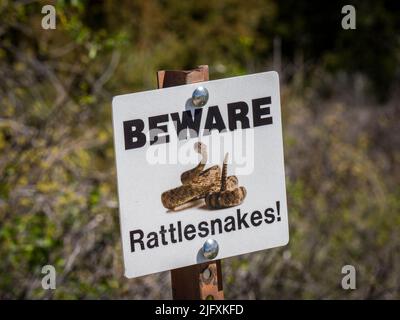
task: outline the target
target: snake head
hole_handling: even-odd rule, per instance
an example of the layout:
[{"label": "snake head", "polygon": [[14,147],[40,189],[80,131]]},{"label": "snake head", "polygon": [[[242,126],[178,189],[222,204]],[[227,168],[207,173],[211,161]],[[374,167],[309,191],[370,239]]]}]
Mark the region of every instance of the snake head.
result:
[{"label": "snake head", "polygon": [[207,156],[207,149],[205,144],[201,142],[196,142],[193,146],[195,151],[201,155],[202,157],[202,158],[201,162],[204,163],[206,162]]}]

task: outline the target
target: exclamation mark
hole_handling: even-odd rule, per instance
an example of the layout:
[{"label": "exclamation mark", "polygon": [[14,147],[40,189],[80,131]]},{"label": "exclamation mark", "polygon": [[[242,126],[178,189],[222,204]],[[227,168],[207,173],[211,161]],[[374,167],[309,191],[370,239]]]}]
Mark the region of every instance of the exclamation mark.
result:
[{"label": "exclamation mark", "polygon": [[277,220],[278,222],[281,221],[280,212],[280,201],[276,201],[277,215]]}]

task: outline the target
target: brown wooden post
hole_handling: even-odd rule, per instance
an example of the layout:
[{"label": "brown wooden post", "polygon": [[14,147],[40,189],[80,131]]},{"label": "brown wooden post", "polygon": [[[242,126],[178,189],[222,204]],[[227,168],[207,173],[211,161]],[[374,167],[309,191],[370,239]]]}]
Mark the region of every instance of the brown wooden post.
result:
[{"label": "brown wooden post", "polygon": [[[222,280],[221,260],[217,260],[209,263],[205,263],[171,270],[171,282],[173,299],[198,300],[210,299],[219,300],[224,299]],[[202,65],[195,69],[184,71],[179,70],[173,71],[167,71],[163,70],[157,72],[158,88],[163,88],[205,81],[209,81],[209,73],[207,65]]]}]

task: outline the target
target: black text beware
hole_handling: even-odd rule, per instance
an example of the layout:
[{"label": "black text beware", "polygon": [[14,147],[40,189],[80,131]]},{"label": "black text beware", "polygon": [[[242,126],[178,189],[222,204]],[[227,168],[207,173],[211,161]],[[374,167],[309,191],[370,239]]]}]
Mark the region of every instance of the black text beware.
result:
[{"label": "black text beware", "polygon": [[[200,129],[203,129],[202,134],[207,135],[213,130],[220,132],[228,130],[233,131],[237,129],[239,122],[241,129],[245,129],[272,124],[273,120],[270,114],[271,96],[251,100],[252,123],[250,123],[248,103],[242,101],[227,103],[228,124],[224,121],[218,106],[211,106],[206,109],[195,109],[194,112],[188,110],[181,113],[176,112],[174,113],[158,115],[149,117],[147,123],[150,134],[149,139],[150,145],[161,143],[168,143],[170,140],[167,123],[171,120],[173,121],[179,140],[184,140],[188,138],[188,132],[191,139],[200,135]],[[140,148],[146,145],[147,139],[145,132],[145,122],[141,119],[123,121],[125,146],[125,150]],[[205,116],[204,128],[200,128],[201,122],[203,116]]]}]

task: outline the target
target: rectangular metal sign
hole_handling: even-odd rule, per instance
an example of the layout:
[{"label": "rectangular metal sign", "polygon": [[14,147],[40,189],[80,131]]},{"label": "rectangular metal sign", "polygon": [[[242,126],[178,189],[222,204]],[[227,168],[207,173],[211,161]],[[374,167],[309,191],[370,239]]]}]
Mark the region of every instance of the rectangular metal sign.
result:
[{"label": "rectangular metal sign", "polygon": [[276,71],[255,74],[117,96],[113,100],[113,115],[114,137],[117,171],[121,233],[126,276],[130,278],[218,259],[285,245],[289,239],[283,151],[279,80]]}]

